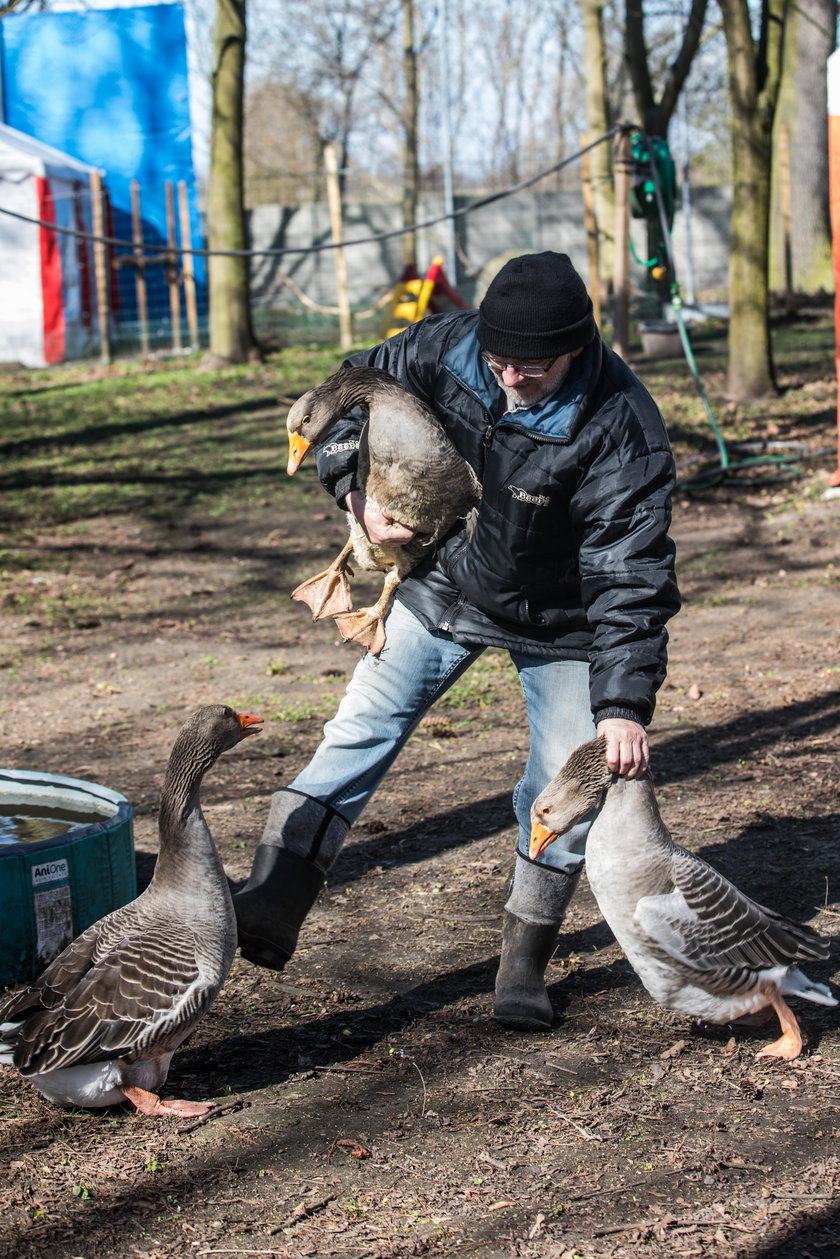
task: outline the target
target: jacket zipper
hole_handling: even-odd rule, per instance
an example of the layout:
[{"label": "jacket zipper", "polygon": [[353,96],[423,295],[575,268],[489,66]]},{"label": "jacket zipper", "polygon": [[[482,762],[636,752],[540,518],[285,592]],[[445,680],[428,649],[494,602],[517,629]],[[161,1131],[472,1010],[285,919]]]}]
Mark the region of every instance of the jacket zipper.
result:
[{"label": "jacket zipper", "polygon": [[444,632],[451,632],[455,620],[465,602],[465,596],[461,594],[447,609],[442,619],[438,624],[438,629]]}]

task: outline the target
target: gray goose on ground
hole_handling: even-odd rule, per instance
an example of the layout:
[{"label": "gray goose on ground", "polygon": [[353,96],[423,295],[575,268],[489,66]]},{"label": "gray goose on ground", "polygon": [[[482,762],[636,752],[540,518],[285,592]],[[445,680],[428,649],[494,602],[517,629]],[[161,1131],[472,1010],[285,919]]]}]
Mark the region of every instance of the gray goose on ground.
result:
[{"label": "gray goose on ground", "polygon": [[[337,421],[355,406],[367,404],[369,418],[360,438],[357,483],[369,501],[392,520],[413,530],[417,536],[411,542],[397,545],[373,545],[350,512],[348,543],[326,570],[296,587],[291,597],[308,604],[315,620],[332,615],[343,638],[360,643],[376,656],[385,646],[384,620],[399,581],[480,501],[481,487],[473,470],[457,451],[434,412],[385,371],[371,367],[349,367],[341,370],[294,402],[288,416],[289,456],[287,471],[293,476],[310,447],[324,441]],[[382,594],[373,606],[353,612],[347,573],[352,555],[361,568],[386,573]]]},{"label": "gray goose on ground", "polygon": [[260,727],[261,720],[219,704],[199,708],[180,730],[170,756],[161,797],[159,817],[160,848],[152,880],[141,896],[90,926],[53,961],[35,983],[0,1006],[0,1061],[15,1067],[50,1101],[96,1109],[129,1100],[143,1114],[185,1117],[205,1114],[214,1104],[160,1099],[157,1092],[165,1082],[173,1053],[197,1025],[218,994],[228,974],[237,946],[236,926],[227,879],[199,803],[201,780],[220,755]]},{"label": "gray goose on ground", "polygon": [[811,929],[755,902],[700,858],[674,843],[661,818],[650,776],[635,780],[618,778],[607,768],[603,736],[576,748],[558,775],[538,797],[532,808],[531,858],[535,860],[554,839],[595,810],[586,845],[586,875],[603,916],[649,994],[662,1006],[711,1023],[763,1023],[777,1013],[783,1035],[757,1055],[793,1060],[802,1052],[802,1038],[797,1019],[783,998],[789,994],[826,1005],[838,1004],[826,985],[808,980],[796,963],[826,959],[830,945]]}]

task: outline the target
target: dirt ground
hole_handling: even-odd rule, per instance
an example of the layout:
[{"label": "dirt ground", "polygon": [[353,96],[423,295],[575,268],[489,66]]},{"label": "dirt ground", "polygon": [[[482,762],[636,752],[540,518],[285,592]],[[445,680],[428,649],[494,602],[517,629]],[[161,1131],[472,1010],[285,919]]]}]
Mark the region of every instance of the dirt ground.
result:
[{"label": "dirt ground", "polygon": [[[57,1110],[10,1070],[0,1073],[0,1138],[7,1173],[0,1188],[0,1253],[56,1259],[232,1255],[382,1259],[421,1255],[595,1257],[734,1256],[840,1257],[840,1042],[837,1011],[798,1003],[807,1049],[793,1065],[754,1058],[775,1031],[701,1027],[654,1006],[625,962],[584,884],[575,899],[548,975],[558,1020],[550,1034],[525,1035],[503,1030],[490,1020],[503,902],[514,842],[510,797],[528,739],[515,676],[504,654],[489,653],[417,733],[353,834],[302,934],[299,952],[281,976],[237,960],[221,998],[173,1062],[166,1093],[219,1103],[207,1120],[150,1120],[123,1108],[96,1113]],[[338,550],[343,527],[312,481],[310,518],[286,511],[281,497],[234,515],[193,517],[168,532],[134,519],[95,518],[20,541],[55,560],[14,580],[40,584],[57,607],[68,588],[108,591],[108,614],[47,619],[13,599],[0,612],[3,712],[2,765],[87,777],[124,793],[133,802],[140,885],[154,864],[158,794],[168,750],[182,722],[199,703],[227,702],[267,718],[263,734],[223,757],[205,779],[203,806],[233,883],[245,879],[272,793],[305,763],[358,655],[287,596],[294,583]],[[700,853],[759,900],[835,936],[840,922],[837,743],[840,726],[838,499],[822,499],[831,462],[813,465],[796,482],[677,495],[674,528],[685,608],[672,624],[671,666],[652,729],[655,776],[665,819],[678,841]],[[808,970],[822,982],[837,979],[837,948],[830,962]]]}]

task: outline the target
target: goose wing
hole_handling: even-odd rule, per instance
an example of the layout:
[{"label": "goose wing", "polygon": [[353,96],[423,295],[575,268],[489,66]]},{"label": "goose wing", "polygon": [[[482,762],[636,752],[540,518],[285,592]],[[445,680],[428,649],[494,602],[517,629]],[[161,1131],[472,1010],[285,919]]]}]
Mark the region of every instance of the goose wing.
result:
[{"label": "goose wing", "polygon": [[171,1052],[183,1041],[217,994],[220,985],[203,973],[194,935],[187,927],[145,924],[143,931],[122,937],[114,947],[90,965],[78,981],[61,994],[61,1001],[46,1004],[28,1016],[19,1030],[14,1060],[21,1073],[32,1074],[60,1069],[76,1064],[118,1058],[133,1060]]},{"label": "goose wing", "polygon": [[676,846],[670,860],[674,891],[666,894],[642,898],[637,905],[635,919],[645,932],[670,956],[695,971],[707,971],[733,967],[753,970],[790,965],[802,961],[823,959],[828,956],[829,946],[810,927],[797,923],[749,898],[724,877],[695,855]]},{"label": "goose wing", "polygon": [[372,410],[366,454],[368,461],[365,493],[389,514],[427,536],[428,541],[437,541],[481,499],[481,486],[475,472],[453,445],[438,419],[430,411],[427,420],[420,426],[400,422],[400,414],[392,415],[395,428],[389,428],[387,438],[382,437],[383,415]]},{"label": "goose wing", "polygon": [[0,1006],[0,1023],[24,1019],[30,1014],[42,1009],[50,1009],[60,1004],[65,993],[71,991],[87,971],[95,954],[99,940],[99,932],[102,924],[98,922],[92,925],[75,940],[48,966],[35,983],[8,998]]},{"label": "goose wing", "polygon": [[371,453],[369,436],[370,430],[370,424],[367,420],[359,436],[356,476],[359,484],[365,493],[371,467]]}]

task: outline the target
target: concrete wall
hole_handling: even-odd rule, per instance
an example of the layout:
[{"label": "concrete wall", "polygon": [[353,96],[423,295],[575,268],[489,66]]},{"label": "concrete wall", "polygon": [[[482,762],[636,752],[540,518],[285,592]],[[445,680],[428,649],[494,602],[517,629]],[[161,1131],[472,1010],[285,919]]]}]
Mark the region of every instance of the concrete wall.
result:
[{"label": "concrete wall", "polygon": [[[550,249],[568,253],[586,278],[588,264],[581,198],[577,192],[544,193],[531,191],[500,200],[457,219],[459,243],[476,276],[471,276],[459,264],[456,275],[449,277],[469,303],[477,302],[499,261],[512,254]],[[254,259],[252,270],[254,305],[301,310],[300,302],[278,277],[288,275],[310,300],[328,307],[336,303],[334,250]],[[724,296],[727,283],[729,214],[731,196],[729,189],[705,188],[692,191],[690,227],[694,288],[698,295]],[[305,248],[331,239],[327,207],[321,203],[298,207],[260,206],[250,212],[251,248]],[[401,271],[400,240],[397,236],[344,249],[352,304],[365,307],[395,282]],[[400,227],[398,205],[350,205],[345,208],[344,239],[349,242]],[[690,276],[686,264],[686,213],[680,208],[675,217],[672,245],[683,296]],[[418,233],[418,258],[424,268],[436,254],[445,252],[444,223]],[[422,200],[418,217],[422,223],[443,213],[442,198],[431,196]],[[632,220],[632,238],[639,257],[646,257],[646,228],[643,221]],[[632,283],[641,291],[645,289],[645,269],[631,261]],[[469,203],[462,198],[455,207]]]}]

